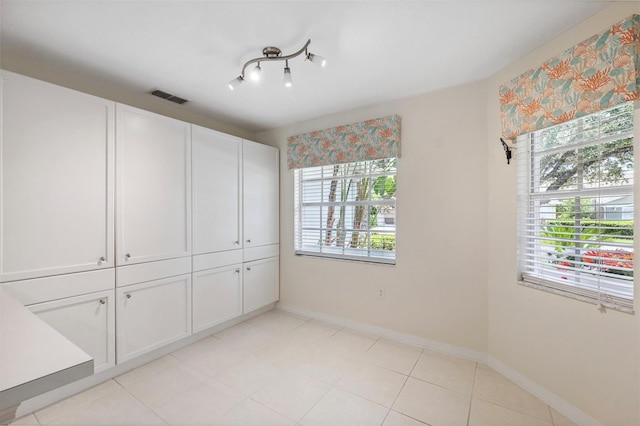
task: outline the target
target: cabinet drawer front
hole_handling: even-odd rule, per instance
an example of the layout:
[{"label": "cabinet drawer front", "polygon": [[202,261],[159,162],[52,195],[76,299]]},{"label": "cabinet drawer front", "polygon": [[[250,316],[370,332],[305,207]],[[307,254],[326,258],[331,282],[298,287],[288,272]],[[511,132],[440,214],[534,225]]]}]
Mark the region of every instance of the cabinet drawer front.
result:
[{"label": "cabinet drawer front", "polygon": [[274,257],[244,264],[243,279],[243,313],[245,314],[279,300],[279,257]]},{"label": "cabinet drawer front", "polygon": [[279,244],[274,244],[272,245],[267,245],[256,247],[250,247],[244,249],[244,262],[249,262],[279,256]]},{"label": "cabinet drawer front", "polygon": [[28,308],[39,317],[94,359],[94,369],[95,373],[105,370],[115,365],[115,319],[114,290],[110,290],[91,294],[31,305]]},{"label": "cabinet drawer front", "polygon": [[193,257],[193,272],[201,271],[226,266],[238,264],[243,262],[243,250],[234,250],[198,255]]},{"label": "cabinet drawer front", "polygon": [[237,264],[229,267],[219,268],[193,273],[193,329],[194,333],[219,324],[242,315],[242,264]]},{"label": "cabinet drawer front", "polygon": [[191,334],[191,278],[189,274],[116,289],[117,309],[117,363],[122,362],[180,339]]},{"label": "cabinet drawer front", "polygon": [[93,293],[102,291],[115,289],[115,267],[110,269],[33,279],[13,282],[2,284],[2,287],[8,289],[14,297],[24,305],[29,305]]},{"label": "cabinet drawer front", "polygon": [[119,267],[116,268],[116,286],[121,287],[159,279],[174,276],[187,274],[191,272],[191,257],[179,258]]},{"label": "cabinet drawer front", "polygon": [[1,72],[2,94],[0,156],[0,277],[2,282],[113,267],[114,215],[114,106],[113,102],[15,74]]}]

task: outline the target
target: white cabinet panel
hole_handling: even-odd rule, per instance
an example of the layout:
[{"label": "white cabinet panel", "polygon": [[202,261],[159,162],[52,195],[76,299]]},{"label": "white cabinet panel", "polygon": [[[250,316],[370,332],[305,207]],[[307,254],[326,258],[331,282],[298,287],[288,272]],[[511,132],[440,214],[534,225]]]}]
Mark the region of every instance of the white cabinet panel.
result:
[{"label": "white cabinet panel", "polygon": [[115,285],[115,268],[70,274],[58,275],[47,277],[25,280],[15,281],[2,284],[3,288],[9,289],[13,296],[24,305],[30,305],[92,293],[114,289]]},{"label": "white cabinet panel", "polygon": [[193,273],[193,329],[194,333],[219,324],[242,315],[242,264],[207,270]]},{"label": "white cabinet panel", "polygon": [[242,248],[241,229],[240,223],[241,213],[241,152],[242,146],[241,139],[208,129],[193,125],[192,129],[193,215],[193,255]]},{"label": "white cabinet panel", "polygon": [[243,279],[243,313],[248,313],[262,307],[279,300],[279,257],[274,257],[244,264]]},{"label": "white cabinet panel", "polygon": [[271,245],[267,245],[247,248],[243,250],[243,261],[246,262],[263,259],[271,257],[275,257],[279,256],[279,244],[275,244]]},{"label": "white cabinet panel", "polygon": [[94,359],[94,371],[97,373],[115,365],[115,321],[114,290],[94,293],[36,304],[28,306],[30,310]]},{"label": "white cabinet panel", "polygon": [[117,321],[116,326],[117,362],[120,363],[190,335],[191,331],[191,275],[189,274],[129,286],[116,289],[117,307],[116,306]]},{"label": "white cabinet panel", "polygon": [[116,283],[117,287],[121,287],[159,279],[191,273],[191,257],[182,257],[173,259],[116,267]]},{"label": "white cabinet panel", "polygon": [[248,141],[243,141],[243,235],[245,248],[279,243],[279,150],[269,146]]},{"label": "white cabinet panel", "polygon": [[238,250],[232,250],[205,254],[194,256],[192,258],[192,271],[195,272],[226,266],[243,263],[243,254],[244,250],[240,249]]},{"label": "white cabinet panel", "polygon": [[191,179],[190,124],[124,105],[118,104],[116,108],[117,120],[117,184],[116,188],[117,206],[117,264],[122,265],[180,257],[190,255],[191,245]]},{"label": "white cabinet panel", "polygon": [[11,73],[2,70],[1,86],[2,100],[0,151],[0,270],[1,282],[110,267],[114,266],[113,252],[114,200],[113,190],[114,172],[114,103],[109,101]]}]

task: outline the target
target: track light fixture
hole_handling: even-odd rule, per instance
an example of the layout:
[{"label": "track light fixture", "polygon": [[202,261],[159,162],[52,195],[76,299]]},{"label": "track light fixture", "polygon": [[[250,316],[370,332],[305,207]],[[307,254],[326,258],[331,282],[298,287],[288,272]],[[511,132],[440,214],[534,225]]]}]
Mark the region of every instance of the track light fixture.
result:
[{"label": "track light fixture", "polygon": [[326,67],[326,60],[324,57],[310,53],[307,49],[311,41],[310,38],[301,49],[292,54],[283,56],[282,52],[279,48],[271,46],[265,47],[262,52],[264,57],[255,58],[248,61],[244,64],[240,75],[229,82],[228,85],[229,89],[233,91],[245,81],[245,71],[249,65],[256,63],[256,65],[249,75],[250,80],[257,81],[260,79],[261,71],[260,63],[271,61],[285,61],[284,76],[284,83],[285,87],[292,87],[292,79],[291,72],[288,61],[304,53],[307,60],[322,67]]}]

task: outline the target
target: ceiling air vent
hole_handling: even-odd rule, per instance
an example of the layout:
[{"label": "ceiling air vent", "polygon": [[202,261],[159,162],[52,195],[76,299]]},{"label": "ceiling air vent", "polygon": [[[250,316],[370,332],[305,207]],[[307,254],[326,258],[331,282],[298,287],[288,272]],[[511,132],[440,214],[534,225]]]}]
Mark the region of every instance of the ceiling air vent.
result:
[{"label": "ceiling air vent", "polygon": [[153,90],[150,94],[175,103],[179,104],[183,104],[187,102],[187,100],[173,95],[160,90]]}]

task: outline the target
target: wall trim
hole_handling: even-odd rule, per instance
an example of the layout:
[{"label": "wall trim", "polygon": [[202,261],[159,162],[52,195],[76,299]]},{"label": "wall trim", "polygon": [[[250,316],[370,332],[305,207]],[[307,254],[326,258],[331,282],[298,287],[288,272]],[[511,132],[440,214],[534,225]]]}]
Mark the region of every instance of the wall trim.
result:
[{"label": "wall trim", "polygon": [[401,343],[409,344],[442,353],[448,355],[485,364],[489,366],[516,384],[532,394],[577,424],[583,426],[604,426],[601,422],[535,382],[503,362],[485,353],[437,341],[352,320],[298,307],[294,305],[278,302],[275,308],[286,312],[303,316],[366,333],[386,338]]},{"label": "wall trim", "polygon": [[535,396],[577,424],[583,426],[603,426],[603,423],[576,407],[567,401],[546,389],[503,362],[488,355],[488,360],[487,365]]},{"label": "wall trim", "polygon": [[278,302],[275,308],[283,311],[323,321],[332,324],[352,329],[358,331],[382,337],[399,342],[433,350],[442,353],[456,357],[472,361],[486,363],[487,357],[485,353],[429,339],[372,325],[326,314],[315,311],[309,310],[285,303]]}]

